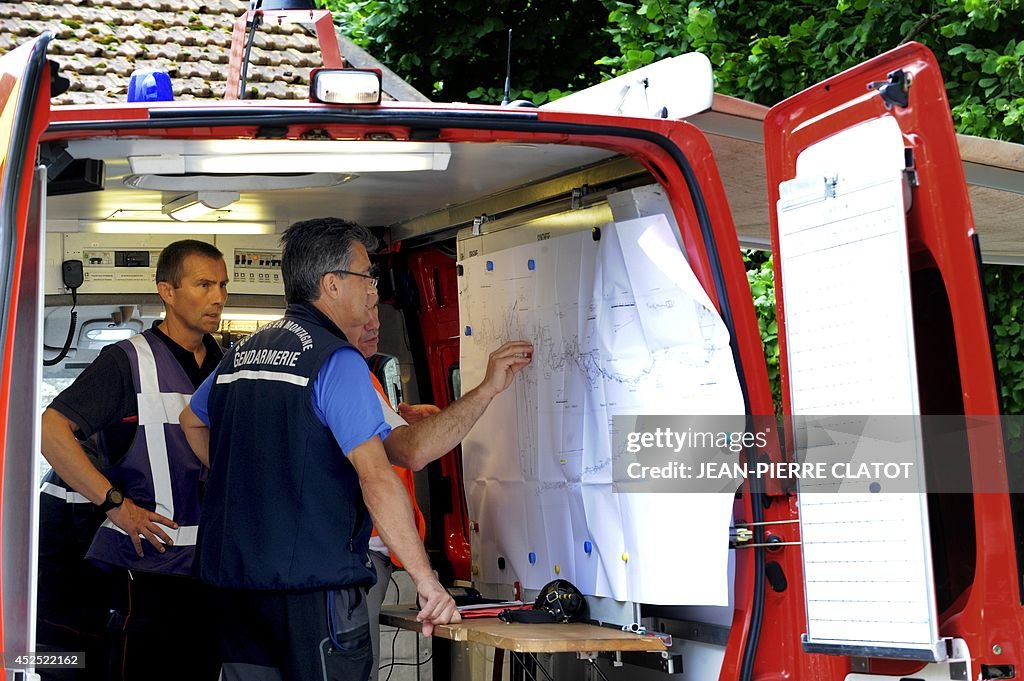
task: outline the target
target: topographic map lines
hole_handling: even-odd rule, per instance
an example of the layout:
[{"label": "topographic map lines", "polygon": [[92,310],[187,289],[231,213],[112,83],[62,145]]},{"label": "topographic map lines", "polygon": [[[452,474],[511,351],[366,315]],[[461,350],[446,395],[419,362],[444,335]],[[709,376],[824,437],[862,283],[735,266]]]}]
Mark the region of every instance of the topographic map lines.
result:
[{"label": "topographic map lines", "polygon": [[[743,413],[743,403],[725,327],[691,271],[663,215],[604,226],[600,243],[593,240],[588,230],[468,258],[460,262],[461,379],[468,388],[482,381],[489,353],[508,340],[525,339],[535,346],[532,364],[518,373],[513,386],[497,397],[463,443],[464,472],[471,517],[481,528],[470,539],[481,582],[510,584],[513,580],[535,590],[557,576],[573,580],[585,593],[625,600],[670,603],[719,603],[725,599],[727,536],[731,498],[697,504],[681,495],[617,494],[612,483],[612,416],[635,414]],[[642,525],[649,514],[711,518],[696,534],[709,544],[706,571],[721,570],[705,580],[697,565],[692,580],[678,579],[695,546],[655,540]]]}]

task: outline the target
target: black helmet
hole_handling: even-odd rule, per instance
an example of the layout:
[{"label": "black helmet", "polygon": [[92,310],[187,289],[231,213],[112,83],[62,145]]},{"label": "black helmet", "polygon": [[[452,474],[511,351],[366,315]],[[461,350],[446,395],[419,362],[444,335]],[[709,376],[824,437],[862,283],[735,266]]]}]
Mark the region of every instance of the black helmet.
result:
[{"label": "black helmet", "polygon": [[565,579],[556,579],[545,585],[540,592],[534,604],[535,610],[542,610],[551,614],[557,622],[569,622],[578,621],[586,617],[587,605],[583,595],[575,585]]}]

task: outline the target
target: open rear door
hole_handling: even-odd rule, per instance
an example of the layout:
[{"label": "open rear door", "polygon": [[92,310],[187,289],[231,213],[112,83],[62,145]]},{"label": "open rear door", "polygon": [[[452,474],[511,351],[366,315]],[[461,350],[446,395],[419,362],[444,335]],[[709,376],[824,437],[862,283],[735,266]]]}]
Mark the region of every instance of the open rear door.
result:
[{"label": "open rear door", "polygon": [[2,546],[0,608],[6,679],[17,677],[11,666],[23,670],[26,666],[16,664],[15,655],[34,649],[36,545],[36,512],[39,484],[37,466],[39,412],[41,275],[45,170],[36,169],[36,148],[49,116],[49,67],[46,60],[46,48],[52,36],[48,33],[0,58],[0,206],[0,403],[0,539]]},{"label": "open rear door", "polygon": [[[1013,664],[1017,656],[1002,641],[1020,646],[1017,566],[1000,427],[963,429],[962,459],[936,461],[918,414],[990,417],[999,415],[999,401],[981,278],[978,242],[942,77],[933,55],[923,45],[907,44],[811,88],[771,108],[765,121],[765,147],[777,294],[784,411],[789,416],[818,419],[819,431],[832,438],[853,432],[819,425],[854,419],[863,428],[864,417],[894,419],[911,433],[922,490],[924,469],[959,466],[966,494],[920,494],[873,477],[860,486],[841,483],[842,495],[801,483],[800,507],[806,619],[802,633],[805,652],[873,658],[900,658],[936,662],[965,656],[941,639],[960,638],[974,655],[994,657],[988,664]],[[797,456],[810,454],[806,430],[797,429],[789,450]],[[1014,635],[992,634],[1005,623],[1013,627]]]}]

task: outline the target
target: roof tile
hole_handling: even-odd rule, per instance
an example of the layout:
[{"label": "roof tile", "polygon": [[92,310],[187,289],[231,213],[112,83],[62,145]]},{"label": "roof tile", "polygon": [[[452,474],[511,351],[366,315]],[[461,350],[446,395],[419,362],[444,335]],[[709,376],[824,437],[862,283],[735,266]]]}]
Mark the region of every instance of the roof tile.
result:
[{"label": "roof tile", "polygon": [[133,62],[145,55],[145,50],[143,46],[133,41],[128,41],[117,46],[116,54],[120,56],[124,57]]},{"label": "roof tile", "polygon": [[[0,1],[0,55],[49,29],[58,38],[50,44],[50,54],[61,64],[61,73],[72,81],[71,90],[54,99],[54,104],[76,104],[123,100],[132,70],[148,67],[162,68],[171,73],[176,98],[223,98],[232,30],[236,18],[246,12],[249,0],[41,0],[30,2]],[[267,24],[256,33],[248,73],[248,96],[297,99],[308,98],[308,70],[322,63],[316,38],[300,24]]]}]

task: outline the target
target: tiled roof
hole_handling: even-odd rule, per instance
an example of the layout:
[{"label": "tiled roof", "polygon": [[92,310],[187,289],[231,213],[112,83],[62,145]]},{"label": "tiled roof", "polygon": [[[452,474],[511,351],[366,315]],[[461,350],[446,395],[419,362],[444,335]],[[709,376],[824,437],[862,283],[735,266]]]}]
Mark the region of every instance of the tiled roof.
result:
[{"label": "tiled roof", "polygon": [[[49,29],[56,37],[49,49],[50,57],[60,64],[60,73],[71,80],[71,89],[53,100],[53,104],[78,104],[125,101],[129,77],[136,68],[162,68],[171,74],[175,99],[223,99],[226,84],[232,28],[235,19],[248,9],[248,0],[48,0],[32,2],[0,2],[0,55]],[[298,24],[263,25],[255,36],[247,76],[246,98],[307,99],[309,69],[322,64],[317,38]],[[385,75],[385,91],[398,99],[426,99],[388,71]],[[342,52],[354,65],[380,66],[374,60],[342,37]]]}]

